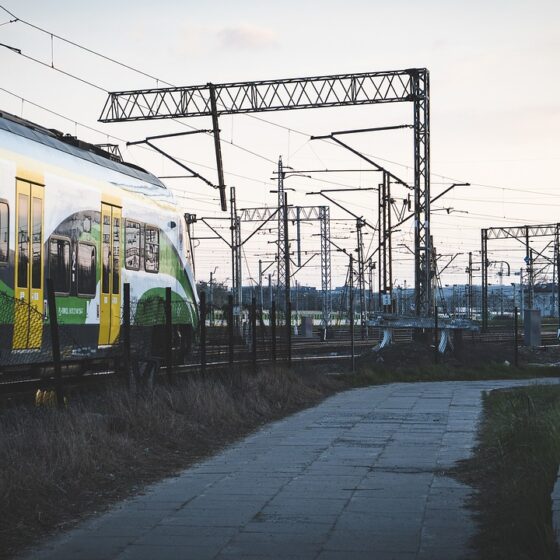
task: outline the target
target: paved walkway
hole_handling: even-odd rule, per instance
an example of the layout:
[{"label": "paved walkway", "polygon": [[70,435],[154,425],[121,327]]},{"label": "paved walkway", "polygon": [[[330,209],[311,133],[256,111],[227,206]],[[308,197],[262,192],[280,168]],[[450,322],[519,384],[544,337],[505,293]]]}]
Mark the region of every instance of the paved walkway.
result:
[{"label": "paved walkway", "polygon": [[449,560],[470,557],[467,542],[475,527],[463,505],[470,489],[445,476],[445,471],[458,460],[468,456],[474,444],[476,424],[481,412],[481,391],[502,387],[530,384],[527,380],[492,382],[455,382],[396,384],[354,390],[334,396],[318,406],[269,425],[212,458],[183,472],[180,476],[152,486],[144,495],[124,502],[111,511],[54,540],[27,558],[35,560],[218,560],[247,559],[352,560],[419,559]]}]

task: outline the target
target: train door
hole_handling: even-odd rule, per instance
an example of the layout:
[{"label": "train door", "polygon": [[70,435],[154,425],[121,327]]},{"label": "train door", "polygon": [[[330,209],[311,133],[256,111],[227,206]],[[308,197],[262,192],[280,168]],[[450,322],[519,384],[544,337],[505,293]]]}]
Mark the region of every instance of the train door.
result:
[{"label": "train door", "polygon": [[101,259],[101,277],[99,345],[111,345],[115,343],[120,333],[121,315],[121,232],[122,208],[102,202],[101,219],[100,251]]},{"label": "train door", "polygon": [[44,186],[16,178],[16,241],[15,264],[15,297],[23,303],[15,305],[14,316],[13,349],[36,349],[41,348],[43,328],[44,300],[44,249],[43,245],[44,237],[43,226],[44,204]]}]

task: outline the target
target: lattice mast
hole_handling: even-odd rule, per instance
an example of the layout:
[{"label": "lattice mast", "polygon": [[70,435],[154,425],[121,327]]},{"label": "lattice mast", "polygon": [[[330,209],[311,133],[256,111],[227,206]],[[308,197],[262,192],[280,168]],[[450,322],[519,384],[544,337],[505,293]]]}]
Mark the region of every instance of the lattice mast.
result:
[{"label": "lattice mast", "polygon": [[231,254],[232,276],[232,292],[234,300],[234,305],[239,308],[242,304],[242,288],[241,243],[241,221],[237,213],[236,196],[235,187],[230,187],[230,219],[231,241]]},{"label": "lattice mast", "polygon": [[430,226],[430,130],[429,75],[428,71],[424,69],[411,71],[414,106],[414,202],[415,228],[415,296],[416,314],[420,316],[427,316],[432,314],[433,295],[432,290],[432,269],[431,262],[432,256]]},{"label": "lattice mast", "polygon": [[360,323],[361,339],[364,340],[367,336],[367,314],[365,298],[365,270],[364,253],[363,230],[365,223],[360,217],[356,221],[357,249],[357,277],[360,317]]},{"label": "lattice mast", "polygon": [[320,229],[321,251],[321,277],[322,299],[322,316],[323,336],[327,338],[327,331],[330,326],[330,321],[332,308],[331,291],[331,254],[330,231],[330,209],[327,205],[319,207]]},{"label": "lattice mast", "polygon": [[277,200],[278,214],[277,227],[278,231],[277,248],[277,299],[278,309],[285,309],[286,299],[283,292],[286,287],[287,274],[286,267],[286,233],[285,228],[286,214],[287,210],[285,206],[284,193],[284,184],[285,174],[283,168],[282,156],[280,156],[278,161],[277,182]]},{"label": "lattice mast", "polygon": [[379,309],[385,312],[392,312],[392,306],[392,225],[391,218],[392,204],[389,173],[383,172],[382,177],[382,182],[378,186],[378,204],[379,208],[378,227],[378,239],[379,267],[378,272],[379,280]]}]

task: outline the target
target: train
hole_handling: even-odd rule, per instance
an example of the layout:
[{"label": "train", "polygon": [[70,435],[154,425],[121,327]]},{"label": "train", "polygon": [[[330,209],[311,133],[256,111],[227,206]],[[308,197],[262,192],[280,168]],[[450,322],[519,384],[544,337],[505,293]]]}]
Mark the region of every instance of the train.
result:
[{"label": "train", "polygon": [[123,287],[128,284],[135,321],[161,322],[161,315],[142,318],[141,309],[147,309],[145,302],[165,299],[166,288],[171,288],[173,300],[173,326],[184,339],[191,338],[198,321],[198,300],[193,272],[192,247],[184,217],[173,194],[158,177],[136,165],[123,161],[116,149],[109,145],[94,145],[7,113],[0,111],[0,365],[16,360],[31,362],[44,358],[49,339],[48,326],[47,281],[52,285],[55,295],[57,317],[61,338],[68,337],[82,355],[96,357],[117,345],[121,339],[123,309]]}]

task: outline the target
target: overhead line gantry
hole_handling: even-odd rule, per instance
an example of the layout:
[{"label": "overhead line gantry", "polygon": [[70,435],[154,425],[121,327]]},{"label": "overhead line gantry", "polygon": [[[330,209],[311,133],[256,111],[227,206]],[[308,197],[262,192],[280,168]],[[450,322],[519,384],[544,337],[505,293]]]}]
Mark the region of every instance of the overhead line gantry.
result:
[{"label": "overhead line gantry", "polygon": [[[491,263],[488,258],[488,240],[513,239],[525,246],[525,261],[527,269],[527,278],[528,288],[526,304],[526,309],[531,309],[533,305],[533,288],[535,273],[535,254],[557,270],[560,270],[560,223],[549,224],[495,227],[481,229],[481,266],[482,288],[482,328],[487,330],[488,324],[488,269]],[[531,246],[531,239],[546,237],[552,238],[540,252]],[[554,248],[554,256],[551,258],[543,253],[552,244]],[[560,306],[560,282],[558,298]]]},{"label": "overhead line gantry", "polygon": [[420,316],[429,316],[432,311],[431,274],[430,199],[430,127],[429,72],[424,67],[402,70],[332,75],[324,76],[200,85],[110,92],[100,118],[100,122],[118,122],[208,116],[212,118],[216,155],[216,161],[223,211],[226,200],[220,146],[218,119],[219,115],[362,105],[403,102],[413,102],[414,157],[415,271],[416,314]]}]

